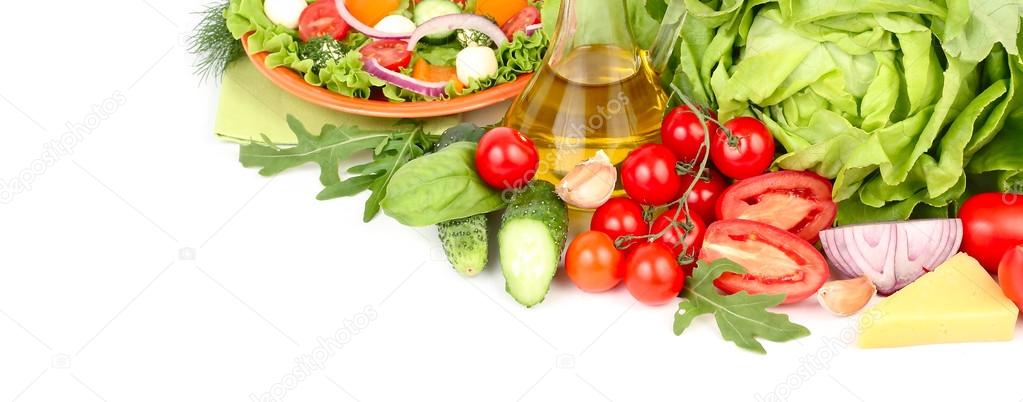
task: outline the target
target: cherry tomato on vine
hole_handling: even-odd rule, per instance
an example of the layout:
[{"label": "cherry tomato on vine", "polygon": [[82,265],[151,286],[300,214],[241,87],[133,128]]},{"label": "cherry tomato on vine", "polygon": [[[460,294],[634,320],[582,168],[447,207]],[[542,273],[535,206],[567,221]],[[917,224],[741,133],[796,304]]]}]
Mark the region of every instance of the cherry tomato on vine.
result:
[{"label": "cherry tomato on vine", "polygon": [[739,180],[755,176],[767,171],[774,159],[775,146],[773,137],[764,124],[752,117],[738,117],[724,124],[724,128],[718,130],[712,138],[710,154],[711,160],[721,173],[731,178]]},{"label": "cherry tomato on vine", "polygon": [[532,141],[516,130],[505,127],[498,127],[487,132],[480,140],[477,149],[475,161],[477,170],[482,179],[491,186],[500,190],[524,187],[534,176],[538,167],[539,159],[538,152]]},{"label": "cherry tomato on vine", "polygon": [[[645,221],[643,207],[631,199],[620,197],[611,199],[595,211],[591,219],[590,230],[602,232],[608,235],[613,241],[617,241],[619,237],[628,235],[633,236],[643,236],[649,234],[649,224]],[[639,241],[631,241],[624,250],[629,251],[635,248]]]},{"label": "cherry tomato on vine", "polygon": [[667,303],[675,299],[683,287],[685,276],[684,272],[677,262],[674,252],[667,246],[659,242],[641,244],[637,249],[626,257],[625,263],[625,283],[628,290],[638,301],[651,305],[658,305]]},{"label": "cherry tomato on vine", "polygon": [[569,277],[578,288],[588,292],[602,292],[613,288],[621,282],[624,276],[624,267],[621,263],[623,254],[614,246],[614,241],[606,233],[595,231],[588,231],[582,233],[572,241],[567,250],[565,264],[566,271]]},{"label": "cherry tomato on vine", "polygon": [[[716,210],[719,199],[728,187],[727,181],[713,168],[707,167],[700,179],[695,184],[687,200],[687,204],[691,213],[700,217],[704,223],[710,223],[716,220]],[[695,178],[694,174],[692,173],[682,176],[682,191],[687,190]]]},{"label": "cherry tomato on vine", "polygon": [[678,160],[669,148],[660,144],[647,144],[632,151],[622,164],[621,171],[622,184],[627,194],[633,199],[642,204],[655,206],[666,204],[677,199],[682,193],[681,178],[676,171]]},{"label": "cherry tomato on vine", "polygon": [[[685,254],[691,262],[686,264],[680,264],[687,276],[691,274],[692,269],[695,268],[697,257],[703,244],[703,240],[706,227],[702,219],[697,215],[690,216],[688,220],[682,211],[676,206],[667,210],[655,219],[652,224],[651,233],[656,235],[664,231],[663,235],[655,240],[671,248],[676,257]],[[673,227],[665,231],[669,226]]]},{"label": "cherry tomato on vine", "polygon": [[[706,121],[706,132],[699,116],[686,105],[682,105],[673,109],[665,116],[661,129],[661,143],[670,148],[680,161],[698,164],[707,154],[707,149],[700,150],[705,144],[705,135],[713,139],[713,134],[720,130],[718,124],[710,120]],[[716,118],[712,111],[709,117]]]}]

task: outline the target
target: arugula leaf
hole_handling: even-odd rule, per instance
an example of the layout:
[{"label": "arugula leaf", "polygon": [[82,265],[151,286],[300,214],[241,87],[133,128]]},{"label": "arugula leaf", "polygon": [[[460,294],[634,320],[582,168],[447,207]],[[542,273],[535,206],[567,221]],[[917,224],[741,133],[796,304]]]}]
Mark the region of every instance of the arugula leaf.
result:
[{"label": "arugula leaf", "polygon": [[713,314],[724,339],[733,342],[741,348],[762,354],[767,353],[756,337],[778,342],[782,342],[807,336],[811,333],[806,327],[790,322],[787,315],[767,312],[766,308],[777,306],[784,300],[785,295],[752,295],[744,291],[731,295],[722,295],[712,282],[725,272],[740,274],[746,273],[744,268],[729,260],[722,259],[708,263],[700,260],[692,276],[688,278],[682,295],[684,299],[680,304],[674,320],[674,333],[680,336],[696,317],[705,314]]},{"label": "arugula leaf", "polygon": [[[286,148],[277,147],[265,135],[263,143],[252,142],[241,146],[239,160],[246,167],[259,167],[261,176],[271,176],[308,163],[318,164],[321,170],[320,181],[325,188],[316,197],[321,200],[350,196],[369,190],[373,193],[366,202],[364,220],[368,222],[379,212],[379,204],[385,194],[387,185],[396,170],[409,161],[424,154],[432,145],[432,141],[420,124],[406,124],[389,131],[368,131],[353,127],[325,125],[319,135],[313,135],[294,116],[288,115],[288,124],[297,137],[297,145]],[[373,161],[350,168],[347,172],[354,175],[342,182],[339,171],[340,163],[359,152],[373,150]]]}]

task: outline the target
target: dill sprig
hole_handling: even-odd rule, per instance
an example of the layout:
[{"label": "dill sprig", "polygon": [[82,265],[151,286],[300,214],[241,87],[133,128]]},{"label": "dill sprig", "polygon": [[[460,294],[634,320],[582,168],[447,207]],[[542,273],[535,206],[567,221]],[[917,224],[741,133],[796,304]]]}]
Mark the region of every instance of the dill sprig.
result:
[{"label": "dill sprig", "polygon": [[220,3],[207,5],[205,9],[197,13],[202,16],[189,37],[189,51],[197,57],[194,65],[196,74],[204,81],[209,78],[220,79],[229,63],[245,55],[244,50],[240,41],[235,39],[228,29],[224,15],[229,5],[229,0],[225,0]]}]

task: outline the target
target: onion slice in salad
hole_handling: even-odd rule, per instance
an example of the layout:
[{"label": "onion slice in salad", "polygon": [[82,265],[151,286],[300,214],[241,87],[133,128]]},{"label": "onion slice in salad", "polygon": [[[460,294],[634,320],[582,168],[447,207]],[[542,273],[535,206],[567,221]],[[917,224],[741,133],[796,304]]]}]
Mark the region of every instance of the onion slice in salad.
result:
[{"label": "onion slice in salad", "polygon": [[363,58],[364,68],[366,72],[380,79],[399,87],[425,96],[437,98],[444,96],[446,93],[447,82],[432,82],[422,81],[388,69],[383,66],[374,58],[366,57]]},{"label": "onion slice in salad", "polygon": [[528,25],[530,26],[525,27],[525,31],[526,35],[531,35],[536,32],[542,29],[543,28],[543,24],[541,23],[537,23],[539,24]]},{"label": "onion slice in salad", "polygon": [[823,247],[830,263],[845,276],[851,278],[866,276],[875,284],[879,293],[883,295],[890,295],[934,269],[953,255],[959,250],[963,237],[962,221],[958,219],[932,219],[847,226],[825,230],[819,233]]},{"label": "onion slice in salad", "polygon": [[392,33],[379,30],[367,25],[356,18],[350,11],[345,4],[345,0],[335,0],[336,7],[342,19],[350,26],[354,29],[372,38],[379,39],[404,39],[409,38],[410,34],[406,33]]},{"label": "onion slice in salad", "polygon": [[465,29],[474,30],[482,33],[491,39],[499,47],[508,41],[508,40],[501,28],[488,19],[479,15],[462,13],[463,14],[451,14],[437,17],[429,20],[419,26],[411,35],[408,41],[408,50],[413,51],[420,40],[427,35],[451,31],[455,29]]}]

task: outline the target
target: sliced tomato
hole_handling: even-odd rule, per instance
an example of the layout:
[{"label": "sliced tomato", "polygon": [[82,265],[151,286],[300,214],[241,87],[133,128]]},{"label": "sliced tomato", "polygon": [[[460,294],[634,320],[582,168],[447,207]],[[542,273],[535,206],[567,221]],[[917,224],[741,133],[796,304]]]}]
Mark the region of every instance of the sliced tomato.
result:
[{"label": "sliced tomato", "polygon": [[508,19],[501,27],[502,30],[509,40],[513,39],[515,33],[522,31],[525,31],[526,27],[539,23],[541,16],[540,12],[536,7],[528,6],[519,11]]},{"label": "sliced tomato", "polygon": [[329,36],[339,40],[344,38],[349,33],[349,26],[341,17],[336,7],[336,3],[332,0],[320,0],[304,9],[300,16],[299,25],[299,31],[300,39],[305,42],[320,36]]},{"label": "sliced tomato", "polygon": [[406,67],[410,64],[412,57],[412,53],[406,49],[407,42],[395,39],[382,39],[371,42],[360,49],[360,53],[365,57],[374,59],[386,68],[394,71],[398,71],[402,68]]},{"label": "sliced tomato", "polygon": [[722,193],[717,205],[717,215],[719,219],[742,219],[765,223],[790,232],[807,241],[816,242],[820,231],[833,226],[837,211],[837,207],[832,198],[832,185],[828,180],[811,172],[781,171],[758,176],[736,182]]},{"label": "sliced tomato", "polygon": [[457,71],[455,67],[432,65],[425,60],[420,58],[415,63],[413,69],[412,77],[419,80],[429,82],[454,82],[455,90],[460,92],[463,88],[463,84],[457,79]]},{"label": "sliced tomato", "polygon": [[811,244],[789,232],[758,222],[742,220],[725,220],[713,223],[707,229],[700,255],[700,260],[711,261],[722,259],[729,259],[745,268],[746,274],[723,273],[715,282],[716,287],[730,294],[745,291],[753,294],[786,294],[783,304],[798,302],[812,295],[825,283],[829,276],[829,269],[825,258]]}]

